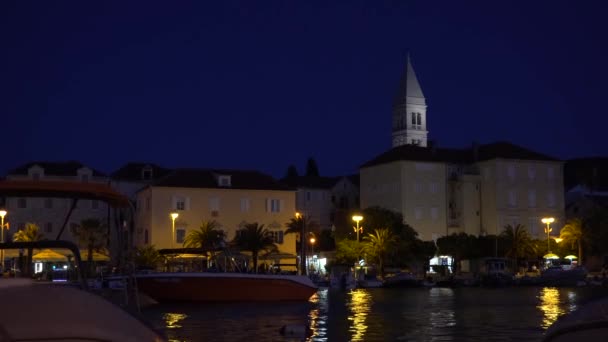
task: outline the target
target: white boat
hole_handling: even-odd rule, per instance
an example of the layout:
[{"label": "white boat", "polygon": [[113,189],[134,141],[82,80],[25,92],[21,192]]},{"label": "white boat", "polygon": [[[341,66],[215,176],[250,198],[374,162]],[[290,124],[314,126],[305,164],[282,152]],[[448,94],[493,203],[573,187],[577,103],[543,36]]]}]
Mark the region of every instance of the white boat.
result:
[{"label": "white boat", "polygon": [[117,306],[99,296],[66,284],[38,283],[28,279],[0,279],[0,301],[2,305],[0,312],[0,340],[5,341],[156,341],[167,341],[162,336]]}]

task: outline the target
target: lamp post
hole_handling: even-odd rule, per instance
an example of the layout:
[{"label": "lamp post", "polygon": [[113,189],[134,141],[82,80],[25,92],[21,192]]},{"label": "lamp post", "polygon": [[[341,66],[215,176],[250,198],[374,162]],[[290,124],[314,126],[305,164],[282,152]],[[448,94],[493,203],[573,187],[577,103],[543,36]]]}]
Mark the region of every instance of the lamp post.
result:
[{"label": "lamp post", "polygon": [[556,220],[552,217],[548,217],[546,218],[542,218],[541,222],[547,225],[546,229],[545,227],[545,231],[547,234],[547,239],[548,249],[547,254],[550,254],[550,233],[552,230],[550,226],[550,224],[554,222]]},{"label": "lamp post", "polygon": [[[4,233],[5,225],[4,220],[7,213],[7,211],[5,210],[0,210],[0,229],[1,231],[0,236],[0,240],[3,244],[5,242],[4,239]],[[0,252],[1,262],[2,272],[4,272],[5,261],[4,254],[4,250],[3,248]],[[6,225],[8,228],[8,223]]]},{"label": "lamp post", "polygon": [[359,224],[359,222],[363,220],[363,217],[360,215],[353,215],[352,218],[356,223],[356,227],[352,227],[354,228],[356,232],[357,240],[359,243],[359,236],[360,230],[362,233],[362,226],[360,229]]},{"label": "lamp post", "polygon": [[300,275],[307,275],[306,264],[306,242],[305,238],[306,234],[306,226],[305,217],[301,213],[297,212],[295,214],[296,219],[301,224],[300,231]]},{"label": "lamp post", "polygon": [[178,217],[180,215],[176,212],[172,212],[170,215],[170,216],[172,219],[172,231],[171,244],[171,248],[175,247],[174,246],[175,236],[175,221]]},{"label": "lamp post", "polygon": [[[309,241],[310,241],[311,247],[311,258],[314,259],[314,245],[316,240],[314,236],[312,237],[311,237]],[[310,268],[310,263],[309,266]]]}]

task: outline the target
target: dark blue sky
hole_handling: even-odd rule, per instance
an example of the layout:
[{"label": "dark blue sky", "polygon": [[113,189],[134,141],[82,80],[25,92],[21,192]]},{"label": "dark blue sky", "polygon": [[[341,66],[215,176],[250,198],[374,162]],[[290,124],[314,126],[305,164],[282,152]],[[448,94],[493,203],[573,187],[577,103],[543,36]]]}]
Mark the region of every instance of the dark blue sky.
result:
[{"label": "dark blue sky", "polygon": [[31,160],[79,160],[108,173],[128,161],[152,161],[168,167],[253,168],[281,177],[292,162],[302,171],[307,157],[315,156],[322,174],[332,175],[356,172],[357,166],[390,147],[391,106],[407,51],[412,53],[413,63],[427,100],[429,137],[444,147],[462,147],[470,144],[506,140],[561,158],[608,154],[606,136],[608,80],[608,2],[604,1],[421,1],[305,1],[126,2],[8,1],[0,3],[0,110],[3,154],[0,165],[1,172]]}]

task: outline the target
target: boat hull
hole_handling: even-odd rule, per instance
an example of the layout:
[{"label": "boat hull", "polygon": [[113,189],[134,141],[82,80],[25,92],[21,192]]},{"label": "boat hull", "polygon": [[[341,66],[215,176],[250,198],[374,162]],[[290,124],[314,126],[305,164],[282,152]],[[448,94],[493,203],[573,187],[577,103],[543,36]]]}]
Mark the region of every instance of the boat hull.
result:
[{"label": "boat hull", "polygon": [[137,283],[139,291],[160,302],[181,301],[222,302],[255,301],[307,301],[318,290],[308,278],[301,276],[284,276],[210,273],[190,274],[174,274],[149,274],[137,276]]}]

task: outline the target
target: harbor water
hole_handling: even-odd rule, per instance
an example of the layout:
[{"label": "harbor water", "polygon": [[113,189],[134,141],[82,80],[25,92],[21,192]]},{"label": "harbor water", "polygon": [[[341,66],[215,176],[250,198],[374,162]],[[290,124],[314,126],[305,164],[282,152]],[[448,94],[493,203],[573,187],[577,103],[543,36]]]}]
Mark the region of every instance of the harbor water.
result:
[{"label": "harbor water", "polygon": [[143,315],[153,327],[164,332],[170,341],[299,341],[304,339],[295,336],[287,336],[280,333],[282,326],[299,327],[307,323],[310,328],[306,341],[539,341],[548,327],[560,317],[592,301],[608,296],[608,289],[599,287],[560,288],[538,287],[484,288],[467,288],[359,289],[348,291],[321,289],[306,303],[233,303],[227,304],[189,303],[161,304],[145,310]]}]

